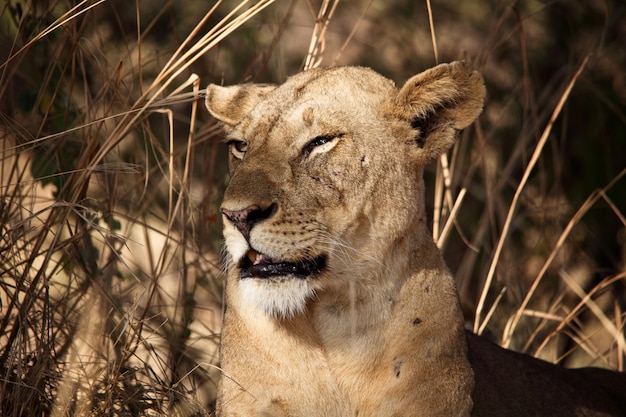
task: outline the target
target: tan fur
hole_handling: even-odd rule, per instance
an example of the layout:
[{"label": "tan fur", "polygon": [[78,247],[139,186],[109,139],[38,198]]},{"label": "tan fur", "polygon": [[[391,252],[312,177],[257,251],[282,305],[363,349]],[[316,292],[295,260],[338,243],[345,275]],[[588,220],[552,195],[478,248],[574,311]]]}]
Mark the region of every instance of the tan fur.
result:
[{"label": "tan fur", "polygon": [[[472,123],[481,111],[485,93],[482,77],[462,61],[438,66],[413,77],[399,90],[388,80],[370,70],[357,67],[339,67],[311,70],[296,75],[280,86],[253,85],[208,88],[206,103],[211,114],[223,123],[230,145],[231,180],[222,203],[228,267],[225,314],[221,350],[222,379],[218,401],[218,416],[300,416],[304,417],[389,416],[461,416],[478,415],[601,415],[558,412],[558,405],[549,409],[550,395],[542,392],[534,399],[544,412],[525,413],[515,387],[518,378],[524,379],[524,359],[470,336],[468,345],[454,282],[428,232],[424,204],[423,167],[451,147],[457,132]],[[532,373],[557,368],[529,358]],[[274,272],[260,278],[261,265]],[[292,274],[285,266],[297,265]],[[614,401],[609,394],[601,401]],[[242,276],[242,268],[253,273]],[[259,263],[255,268],[247,258]]]}]

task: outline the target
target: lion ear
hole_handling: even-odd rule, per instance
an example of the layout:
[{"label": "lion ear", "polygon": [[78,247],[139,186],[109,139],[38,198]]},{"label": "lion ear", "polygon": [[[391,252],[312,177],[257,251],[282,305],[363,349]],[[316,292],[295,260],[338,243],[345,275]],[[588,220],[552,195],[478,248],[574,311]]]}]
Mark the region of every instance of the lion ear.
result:
[{"label": "lion ear", "polygon": [[211,115],[226,125],[233,126],[240,122],[253,108],[265,98],[265,96],[275,89],[276,85],[258,84],[244,84],[225,87],[211,84],[207,87],[205,104]]},{"label": "lion ear", "polygon": [[421,73],[408,80],[400,90],[393,103],[394,113],[401,118],[410,120],[412,127],[417,130],[416,142],[421,149],[426,164],[445,152],[453,145],[457,131],[469,126],[478,116],[482,110],[486,92],[482,77],[478,72],[472,71],[469,65],[462,61],[458,61],[450,64],[442,64]]}]

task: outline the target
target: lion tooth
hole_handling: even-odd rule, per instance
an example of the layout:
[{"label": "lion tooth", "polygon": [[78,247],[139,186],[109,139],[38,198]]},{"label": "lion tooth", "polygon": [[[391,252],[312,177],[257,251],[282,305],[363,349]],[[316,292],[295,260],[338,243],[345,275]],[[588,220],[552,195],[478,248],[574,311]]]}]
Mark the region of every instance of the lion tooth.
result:
[{"label": "lion tooth", "polygon": [[247,256],[250,261],[254,264],[258,263],[258,260],[260,256],[255,250],[252,249],[247,252]]},{"label": "lion tooth", "polygon": [[272,263],[276,263],[279,261],[274,258],[272,258],[267,255],[260,253],[253,249],[250,249],[246,254],[246,256],[250,262],[254,265],[257,265],[264,261]]},{"label": "lion tooth", "polygon": [[257,257],[255,263],[256,264],[260,263],[264,260],[268,257],[260,253],[257,253]]}]

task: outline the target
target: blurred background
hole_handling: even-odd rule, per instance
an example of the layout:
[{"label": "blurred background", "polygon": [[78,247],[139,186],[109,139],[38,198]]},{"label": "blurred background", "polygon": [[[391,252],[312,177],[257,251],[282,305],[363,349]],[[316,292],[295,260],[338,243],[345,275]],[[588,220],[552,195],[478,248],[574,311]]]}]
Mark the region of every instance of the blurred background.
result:
[{"label": "blurred background", "polygon": [[626,286],[626,3],[621,0],[552,0],[410,1],[392,0],[130,1],[6,0],[0,3],[0,410],[2,416],[64,416],[211,415],[219,374],[217,353],[222,307],[220,198],[227,183],[227,153],[219,130],[204,108],[202,91],[208,83],[283,82],[290,74],[319,65],[367,65],[400,85],[411,76],[439,63],[466,59],[484,75],[489,95],[481,118],[461,134],[454,150],[427,170],[427,204],[434,236],[457,281],[468,327],[501,345],[568,366],[598,366],[624,370]]}]

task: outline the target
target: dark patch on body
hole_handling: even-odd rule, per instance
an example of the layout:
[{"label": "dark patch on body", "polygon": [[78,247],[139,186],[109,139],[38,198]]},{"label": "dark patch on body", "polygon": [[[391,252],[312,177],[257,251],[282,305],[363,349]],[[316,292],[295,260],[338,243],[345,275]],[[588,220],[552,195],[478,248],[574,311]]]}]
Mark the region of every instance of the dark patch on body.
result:
[{"label": "dark patch on body", "polygon": [[401,369],[404,361],[402,358],[394,358],[393,363],[393,371],[396,378],[400,378],[401,373]]}]

